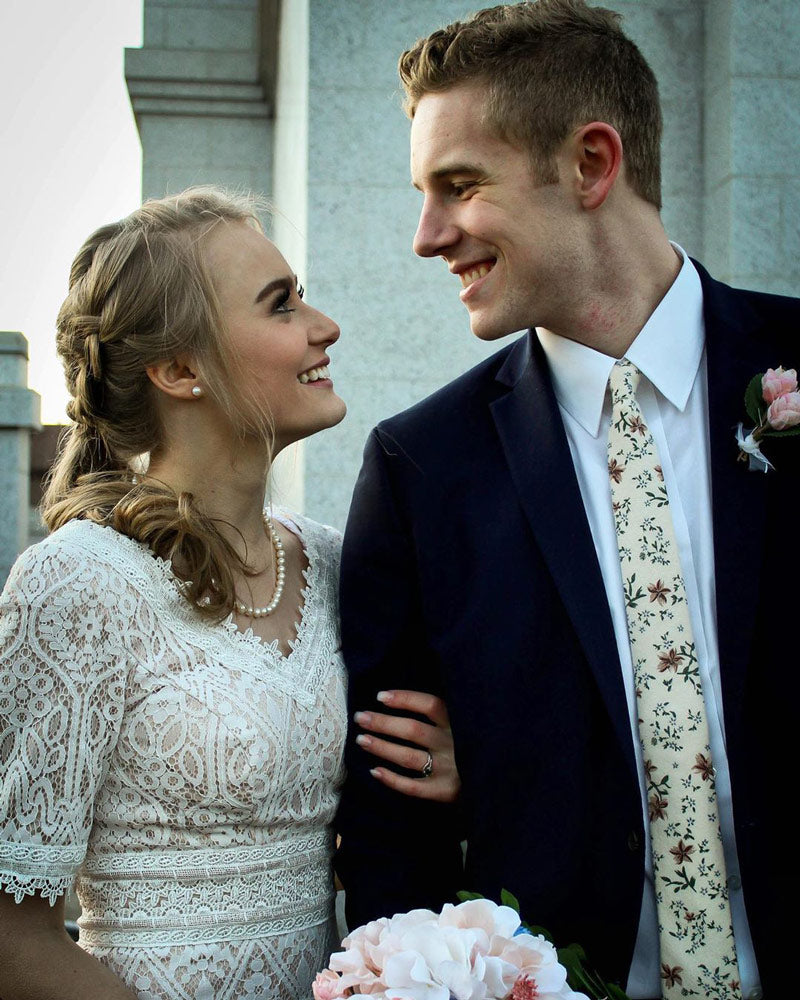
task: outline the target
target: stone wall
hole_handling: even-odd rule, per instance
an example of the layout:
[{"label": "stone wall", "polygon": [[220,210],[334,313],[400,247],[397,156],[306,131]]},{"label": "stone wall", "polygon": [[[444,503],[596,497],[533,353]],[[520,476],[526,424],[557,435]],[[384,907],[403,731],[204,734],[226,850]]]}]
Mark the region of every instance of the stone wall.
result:
[{"label": "stone wall", "polygon": [[16,557],[28,544],[30,509],[30,437],[33,430],[39,429],[40,396],[28,387],[28,342],[21,333],[1,331],[0,336],[0,511],[0,586],[1,588]]},{"label": "stone wall", "polygon": [[261,7],[258,0],[144,0],[143,48],[126,50],[125,74],[143,149],[142,197],[159,197],[198,183],[214,183],[266,192],[271,191],[271,95],[266,93],[262,74]]}]

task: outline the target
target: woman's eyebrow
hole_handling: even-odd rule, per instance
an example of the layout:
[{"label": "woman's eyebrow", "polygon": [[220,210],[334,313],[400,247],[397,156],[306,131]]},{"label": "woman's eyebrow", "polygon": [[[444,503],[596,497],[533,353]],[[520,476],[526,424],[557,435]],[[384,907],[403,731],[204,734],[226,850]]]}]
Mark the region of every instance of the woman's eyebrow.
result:
[{"label": "woman's eyebrow", "polygon": [[297,275],[278,278],[266,284],[256,296],[254,304],[257,304],[270,294],[278,289],[282,289],[291,291],[297,284]]}]

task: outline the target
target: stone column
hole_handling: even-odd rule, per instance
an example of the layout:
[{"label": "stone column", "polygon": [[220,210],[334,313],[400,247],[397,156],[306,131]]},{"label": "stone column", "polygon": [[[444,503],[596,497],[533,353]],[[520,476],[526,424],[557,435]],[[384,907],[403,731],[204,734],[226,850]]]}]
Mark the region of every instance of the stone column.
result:
[{"label": "stone column", "polygon": [[30,472],[30,431],[40,428],[40,396],[27,387],[28,359],[28,342],[21,333],[0,331],[0,507],[4,513],[0,521],[0,586],[4,583],[13,562],[28,543]]},{"label": "stone column", "polygon": [[145,198],[175,193],[192,184],[211,183],[265,193],[271,189],[271,113],[274,61],[264,52],[263,33],[270,43],[276,33],[272,23],[278,14],[273,4],[251,0],[143,0],[143,46],[125,51],[125,77],[141,140],[143,155],[142,193]]},{"label": "stone column", "polygon": [[705,79],[704,102],[705,134],[705,262],[716,276],[738,286],[797,296],[800,285],[800,215],[797,211],[795,167],[800,153],[800,9],[794,0],[708,0],[705,9]]}]

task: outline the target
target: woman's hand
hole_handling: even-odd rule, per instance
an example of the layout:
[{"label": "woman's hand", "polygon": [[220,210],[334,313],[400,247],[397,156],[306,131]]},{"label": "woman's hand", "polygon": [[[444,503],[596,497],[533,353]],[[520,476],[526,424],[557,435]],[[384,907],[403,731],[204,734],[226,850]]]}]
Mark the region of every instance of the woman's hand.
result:
[{"label": "woman's hand", "polygon": [[[458,797],[461,785],[455,762],[453,740],[445,703],[435,695],[405,690],[379,692],[377,699],[384,705],[393,709],[403,710],[427,717],[430,724],[403,717],[375,712],[357,712],[353,720],[363,729],[380,736],[363,733],[356,737],[357,744],[373,755],[412,771],[421,772],[418,778],[402,776],[387,768],[377,767],[370,772],[375,778],[394,790],[410,796],[444,802],[454,802]],[[400,745],[381,736],[394,737],[414,744],[420,749]]]}]

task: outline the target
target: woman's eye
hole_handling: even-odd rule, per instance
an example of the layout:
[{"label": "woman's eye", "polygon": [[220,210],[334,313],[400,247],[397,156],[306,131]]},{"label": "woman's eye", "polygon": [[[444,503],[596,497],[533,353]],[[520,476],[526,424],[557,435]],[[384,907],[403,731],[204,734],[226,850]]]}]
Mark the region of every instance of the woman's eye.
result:
[{"label": "woman's eye", "polygon": [[289,313],[294,311],[296,307],[290,305],[294,293],[296,292],[297,298],[302,300],[305,292],[303,286],[298,283],[295,289],[288,287],[280,294],[273,307],[273,311],[279,313]]}]

